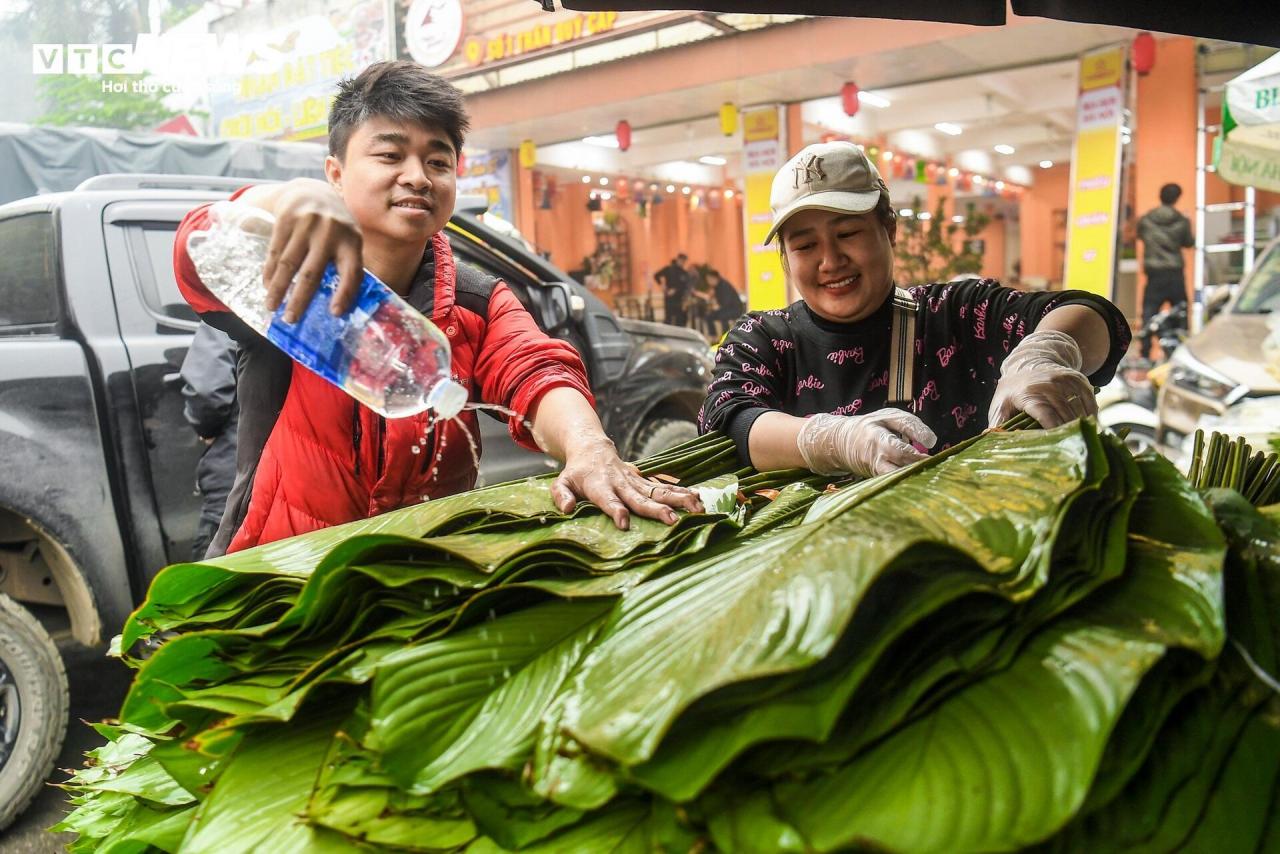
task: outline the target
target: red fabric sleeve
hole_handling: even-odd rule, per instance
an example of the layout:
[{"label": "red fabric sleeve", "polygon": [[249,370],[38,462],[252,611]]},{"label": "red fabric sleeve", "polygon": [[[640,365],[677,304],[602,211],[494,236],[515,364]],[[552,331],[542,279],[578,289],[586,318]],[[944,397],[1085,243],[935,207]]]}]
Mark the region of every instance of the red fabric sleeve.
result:
[{"label": "red fabric sleeve", "polygon": [[483,400],[510,408],[519,415],[508,423],[513,439],[526,448],[538,450],[526,423],[531,410],[541,395],[553,388],[567,386],[577,390],[595,407],[595,401],[588,384],[585,368],[578,353],[571,345],[547,335],[538,327],[528,312],[504,283],[498,283],[489,299],[488,321],[475,363],[475,377]]},{"label": "red fabric sleeve", "polygon": [[[186,215],[180,224],[175,237],[174,246],[174,271],[177,284],[182,295],[195,311],[201,315],[212,312],[227,312],[231,311],[213,295],[201,281],[187,252],[187,240],[192,232],[207,229],[209,225],[209,209],[212,203],[205,203],[195,208]],[[238,189],[229,198],[234,201],[250,187],[246,186]]]}]

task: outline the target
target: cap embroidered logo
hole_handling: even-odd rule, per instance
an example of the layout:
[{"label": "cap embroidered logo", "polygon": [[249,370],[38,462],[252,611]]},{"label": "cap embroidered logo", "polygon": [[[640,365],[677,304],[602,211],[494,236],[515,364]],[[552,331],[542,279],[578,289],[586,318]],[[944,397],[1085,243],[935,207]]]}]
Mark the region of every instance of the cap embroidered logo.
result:
[{"label": "cap embroidered logo", "polygon": [[822,168],[823,157],[816,155],[810,155],[807,160],[796,164],[793,170],[794,174],[794,189],[799,189],[801,184],[811,185],[815,181],[824,181],[828,177]]}]

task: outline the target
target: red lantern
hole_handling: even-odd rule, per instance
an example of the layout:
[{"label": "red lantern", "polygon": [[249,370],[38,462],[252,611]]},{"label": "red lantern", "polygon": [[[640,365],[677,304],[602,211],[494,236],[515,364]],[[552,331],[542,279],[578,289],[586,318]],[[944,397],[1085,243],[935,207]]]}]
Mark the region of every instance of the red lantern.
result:
[{"label": "red lantern", "polygon": [[617,123],[615,134],[620,150],[624,152],[628,150],[631,144],[631,127],[628,121],[622,120]]},{"label": "red lantern", "polygon": [[851,117],[856,116],[859,110],[860,105],[858,97],[859,90],[856,84],[850,81],[842,85],[841,93],[842,105],[845,113]]},{"label": "red lantern", "polygon": [[1143,31],[1134,38],[1131,51],[1133,66],[1139,75],[1146,75],[1154,68],[1156,57],[1156,41],[1152,33]]},{"label": "red lantern", "polygon": [[457,177],[464,177],[466,170],[466,160],[465,153],[459,150],[457,160]]}]

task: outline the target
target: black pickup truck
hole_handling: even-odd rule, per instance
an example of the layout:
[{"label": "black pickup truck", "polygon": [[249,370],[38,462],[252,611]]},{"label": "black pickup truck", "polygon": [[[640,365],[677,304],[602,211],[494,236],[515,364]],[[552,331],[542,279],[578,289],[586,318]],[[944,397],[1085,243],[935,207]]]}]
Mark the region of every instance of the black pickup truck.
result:
[{"label": "black pickup truck", "polygon": [[[67,727],[68,685],[53,634],[96,647],[116,634],[159,568],[188,557],[201,506],[193,475],[203,445],[183,417],[179,370],[198,320],[179,294],[172,273],[172,243],[181,216],[198,203],[223,198],[242,181],[184,176],[105,175],[90,179],[71,192],[36,196],[0,206],[0,545],[0,830],[7,826],[39,789],[57,754]],[[584,357],[606,429],[626,458],[644,456],[695,435],[694,419],[712,368],[707,343],[691,330],[618,318],[602,302],[509,234],[500,233],[481,220],[482,205],[464,198],[447,230],[456,256],[506,280],[547,332],[573,343]],[[481,478],[491,483],[546,471],[553,461],[515,447],[501,423],[482,417]]]}]

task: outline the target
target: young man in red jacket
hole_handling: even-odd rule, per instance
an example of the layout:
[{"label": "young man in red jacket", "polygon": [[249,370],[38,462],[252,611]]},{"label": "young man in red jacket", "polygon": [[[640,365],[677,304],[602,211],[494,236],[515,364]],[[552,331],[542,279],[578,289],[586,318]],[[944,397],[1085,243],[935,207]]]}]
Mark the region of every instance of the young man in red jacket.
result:
[{"label": "young man in red jacket", "polygon": [[[551,491],[557,509],[567,512],[579,498],[594,502],[624,530],[632,512],[672,524],[675,508],[700,509],[692,491],[648,482],[621,460],[597,418],[582,362],[572,347],[543,333],[505,284],[454,260],[443,230],[454,209],[457,158],[469,123],[459,90],[412,62],[380,62],[341,84],[330,114],[326,181],[306,179],[239,190],[232,200],[271,212],[277,217],[264,274],[269,309],[287,300],[286,320],[295,321],[312,299],[326,264],[334,262],[341,276],[331,309],[338,314],[350,305],[365,267],[433,321],[451,341],[454,377],[478,400],[514,409],[509,427],[516,442],[547,451],[565,464]],[[430,413],[387,421],[286,356],[233,315],[202,284],[186,251],[186,236],[209,225],[208,205],[187,214],[175,241],[175,265],[179,288],[205,321],[230,333],[241,345],[238,386],[241,413],[236,481],[209,556],[238,550],[470,489],[478,475],[464,428],[477,435],[475,412],[433,425]]]}]

